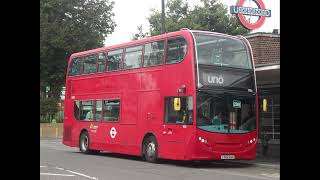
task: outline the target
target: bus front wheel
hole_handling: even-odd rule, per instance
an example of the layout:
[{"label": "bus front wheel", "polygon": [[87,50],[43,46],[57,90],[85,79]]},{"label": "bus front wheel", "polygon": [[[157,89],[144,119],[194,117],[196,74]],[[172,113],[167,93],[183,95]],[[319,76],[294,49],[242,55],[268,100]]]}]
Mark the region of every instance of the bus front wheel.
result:
[{"label": "bus front wheel", "polygon": [[146,160],[147,161],[152,163],[156,163],[158,160],[158,144],[156,138],[153,136],[149,136],[144,143],[144,156]]}]

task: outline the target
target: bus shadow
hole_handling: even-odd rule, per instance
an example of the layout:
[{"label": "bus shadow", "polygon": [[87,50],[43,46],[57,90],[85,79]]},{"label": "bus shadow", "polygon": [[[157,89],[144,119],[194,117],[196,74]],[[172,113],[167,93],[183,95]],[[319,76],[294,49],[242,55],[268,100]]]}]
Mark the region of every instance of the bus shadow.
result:
[{"label": "bus shadow", "polygon": [[[257,166],[252,162],[251,163],[248,159],[242,162],[238,161],[225,161],[221,160],[213,161],[185,161],[173,160],[165,159],[161,159],[155,164],[162,165],[175,166],[189,168],[202,168],[206,169],[211,168],[217,169],[236,168],[245,168]],[[99,156],[111,158],[123,159],[127,160],[138,161],[148,163],[143,160],[140,156],[137,156],[122,154],[110,152],[102,152],[94,154],[89,154],[87,155],[95,156]],[[82,153],[80,152],[73,152],[76,153]]]},{"label": "bus shadow", "polygon": [[[143,161],[143,159],[141,157],[137,156],[122,154],[110,152],[100,152],[98,153],[90,154],[86,154],[84,155],[95,156],[100,156],[112,158],[124,159],[138,161]],[[72,152],[74,153],[83,154],[83,153],[79,151],[77,152]]]},{"label": "bus shadow", "polygon": [[173,165],[176,166],[190,168],[202,168],[206,169],[211,168],[217,169],[236,168],[246,168],[256,166],[252,163],[248,162],[242,162],[224,161],[220,161],[222,160],[216,161],[186,161],[168,160],[161,160],[160,163],[163,164]]}]

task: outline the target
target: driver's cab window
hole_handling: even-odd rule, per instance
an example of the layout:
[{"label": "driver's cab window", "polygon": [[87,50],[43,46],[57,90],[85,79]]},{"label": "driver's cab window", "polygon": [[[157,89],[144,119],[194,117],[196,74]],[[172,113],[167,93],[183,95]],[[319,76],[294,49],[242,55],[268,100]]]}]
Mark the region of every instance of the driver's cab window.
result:
[{"label": "driver's cab window", "polygon": [[165,123],[168,124],[192,124],[193,122],[193,97],[165,97]]}]

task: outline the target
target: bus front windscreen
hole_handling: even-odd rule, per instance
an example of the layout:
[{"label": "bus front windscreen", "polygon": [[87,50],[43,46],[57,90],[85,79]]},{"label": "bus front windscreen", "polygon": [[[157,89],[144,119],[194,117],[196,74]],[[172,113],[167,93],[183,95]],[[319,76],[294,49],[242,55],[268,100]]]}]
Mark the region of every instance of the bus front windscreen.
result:
[{"label": "bus front windscreen", "polygon": [[252,131],[256,129],[255,99],[253,95],[239,95],[228,93],[217,93],[211,92],[201,91],[197,93],[197,127],[200,129],[211,132],[222,133],[247,133]]},{"label": "bus front windscreen", "polygon": [[249,54],[245,44],[240,39],[220,36],[211,35],[198,33],[194,33],[197,49],[197,56],[199,64],[208,65],[214,65],[218,66],[238,68],[247,69],[252,69],[252,65],[251,63]]}]

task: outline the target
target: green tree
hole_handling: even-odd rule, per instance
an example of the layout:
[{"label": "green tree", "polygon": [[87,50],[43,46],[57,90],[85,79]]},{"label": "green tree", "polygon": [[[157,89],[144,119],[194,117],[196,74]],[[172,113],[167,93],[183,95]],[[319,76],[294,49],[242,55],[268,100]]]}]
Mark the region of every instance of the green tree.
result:
[{"label": "green tree", "polygon": [[[168,0],[166,6],[166,16],[165,21],[166,31],[169,32],[180,30],[182,28],[187,28],[192,29],[218,32],[233,35],[245,34],[249,33],[249,30],[243,27],[235,17],[227,14],[228,13],[227,6],[224,5],[216,0],[201,0],[200,5],[196,5],[193,9],[189,6],[186,0]],[[161,30],[161,11],[153,10],[148,20],[150,25],[150,33],[152,36],[160,34]]]},{"label": "green tree", "polygon": [[138,33],[133,34],[132,38],[131,39],[132,41],[142,39],[146,37],[147,37],[148,33],[144,33],[143,30],[143,29],[142,25],[138,25],[140,26],[137,26]]},{"label": "green tree", "polygon": [[40,0],[40,91],[44,94],[47,85],[51,88],[48,96],[59,100],[61,89],[65,82],[66,69],[69,56],[73,53],[103,46],[103,42],[106,36],[114,31],[115,23],[113,19],[114,14],[112,11],[114,5],[114,1],[104,0]]}]

